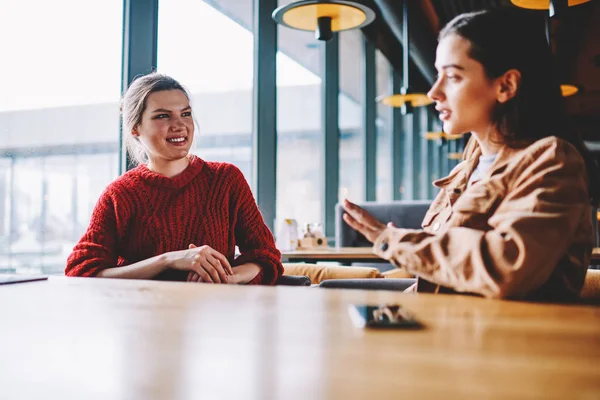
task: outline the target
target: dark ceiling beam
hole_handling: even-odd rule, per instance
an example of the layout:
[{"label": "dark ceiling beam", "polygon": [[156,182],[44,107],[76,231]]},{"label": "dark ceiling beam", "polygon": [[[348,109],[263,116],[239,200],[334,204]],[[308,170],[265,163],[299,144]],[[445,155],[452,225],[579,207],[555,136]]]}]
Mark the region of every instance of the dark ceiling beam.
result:
[{"label": "dark ceiling beam", "polygon": [[[435,33],[429,28],[430,24],[418,3],[410,0],[408,4],[410,21],[409,24],[409,42],[410,57],[417,67],[421,74],[430,85],[435,81],[436,72],[434,67],[436,42]],[[384,20],[398,41],[405,46],[405,42],[402,32],[402,2],[395,0],[373,0],[379,9]]]},{"label": "dark ceiling beam", "polygon": [[[402,60],[402,46],[388,26],[384,21],[378,9],[377,11],[378,15],[374,23],[362,28],[364,35],[387,59],[390,63],[393,69],[402,74],[403,69]],[[431,86],[422,75],[420,70],[416,66],[412,59],[409,64],[409,70],[411,85],[415,91],[426,92]],[[389,95],[393,93],[377,93],[377,95]],[[375,4],[369,4],[369,6],[375,8]]]},{"label": "dark ceiling beam", "polygon": [[363,33],[370,42],[374,44],[377,49],[382,52],[391,64],[393,68],[400,72],[402,69],[402,46],[383,19],[383,17],[372,0],[365,0],[362,3],[370,7],[375,11],[377,16],[374,22],[362,28]]},{"label": "dark ceiling beam", "polygon": [[432,29],[435,33],[439,32],[440,28],[440,20],[431,1],[432,0],[422,0],[420,3],[424,14],[426,18],[429,22]]}]

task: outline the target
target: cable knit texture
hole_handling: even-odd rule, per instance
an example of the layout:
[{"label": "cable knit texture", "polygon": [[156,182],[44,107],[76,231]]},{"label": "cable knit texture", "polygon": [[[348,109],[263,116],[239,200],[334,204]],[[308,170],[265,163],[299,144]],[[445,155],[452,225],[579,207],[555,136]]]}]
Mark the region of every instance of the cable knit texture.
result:
[{"label": "cable knit texture", "polygon": [[[93,211],[88,229],[77,244],[68,259],[65,273],[69,276],[96,276],[102,269],[132,264],[166,252],[187,249],[190,243],[200,246],[207,245],[225,255],[233,266],[251,262],[262,266],[261,271],[250,283],[272,285],[283,272],[279,251],[275,247],[273,236],[265,224],[249,187],[241,171],[232,164],[217,162],[207,162],[195,156],[190,156],[190,166],[180,174],[171,179],[151,171],[145,165],[141,165],[119,177],[106,188]],[[187,271],[168,269],[154,279],[186,281]],[[234,259],[236,244],[241,255]]]}]

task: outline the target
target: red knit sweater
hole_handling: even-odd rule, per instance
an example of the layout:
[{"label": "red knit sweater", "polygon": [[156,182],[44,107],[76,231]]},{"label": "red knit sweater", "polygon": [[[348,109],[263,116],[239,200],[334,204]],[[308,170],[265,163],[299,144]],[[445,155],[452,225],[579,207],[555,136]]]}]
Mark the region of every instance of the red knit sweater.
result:
[{"label": "red knit sweater", "polygon": [[[119,177],[105,189],[93,211],[88,229],[77,244],[68,259],[65,273],[69,276],[96,276],[101,269],[127,265],[167,252],[185,249],[192,243],[198,246],[207,245],[225,255],[233,266],[251,262],[262,266],[261,271],[251,283],[273,284],[283,272],[279,251],[275,247],[273,236],[265,224],[244,176],[238,168],[228,163],[206,162],[195,156],[191,156],[190,165],[180,174],[172,178],[168,178],[149,170],[145,165],[141,165]],[[154,279],[185,281],[188,273],[184,271],[168,269]],[[242,255],[234,259],[235,245]]]}]

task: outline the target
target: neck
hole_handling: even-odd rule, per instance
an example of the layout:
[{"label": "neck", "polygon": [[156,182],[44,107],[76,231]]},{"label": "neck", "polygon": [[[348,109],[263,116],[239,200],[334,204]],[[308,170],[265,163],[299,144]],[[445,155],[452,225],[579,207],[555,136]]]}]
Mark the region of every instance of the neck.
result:
[{"label": "neck", "polygon": [[189,157],[185,157],[180,159],[174,160],[154,159],[150,159],[147,166],[150,171],[157,173],[166,177],[171,178],[180,174],[189,166],[190,162]]},{"label": "neck", "polygon": [[472,133],[475,137],[480,147],[483,156],[489,156],[497,154],[501,150],[502,146],[501,136],[493,126],[491,126],[485,131],[472,131]]}]

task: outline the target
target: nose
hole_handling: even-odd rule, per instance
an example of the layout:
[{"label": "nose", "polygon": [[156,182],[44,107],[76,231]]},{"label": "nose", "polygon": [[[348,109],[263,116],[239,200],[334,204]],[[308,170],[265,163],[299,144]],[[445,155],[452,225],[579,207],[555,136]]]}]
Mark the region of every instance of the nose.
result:
[{"label": "nose", "polygon": [[431,100],[435,102],[442,101],[443,99],[443,92],[441,89],[441,80],[439,79],[434,82],[434,83],[430,90],[428,91],[427,95]]},{"label": "nose", "polygon": [[171,121],[171,128],[174,130],[179,130],[185,127],[185,125],[182,117],[178,116],[175,116]]}]

